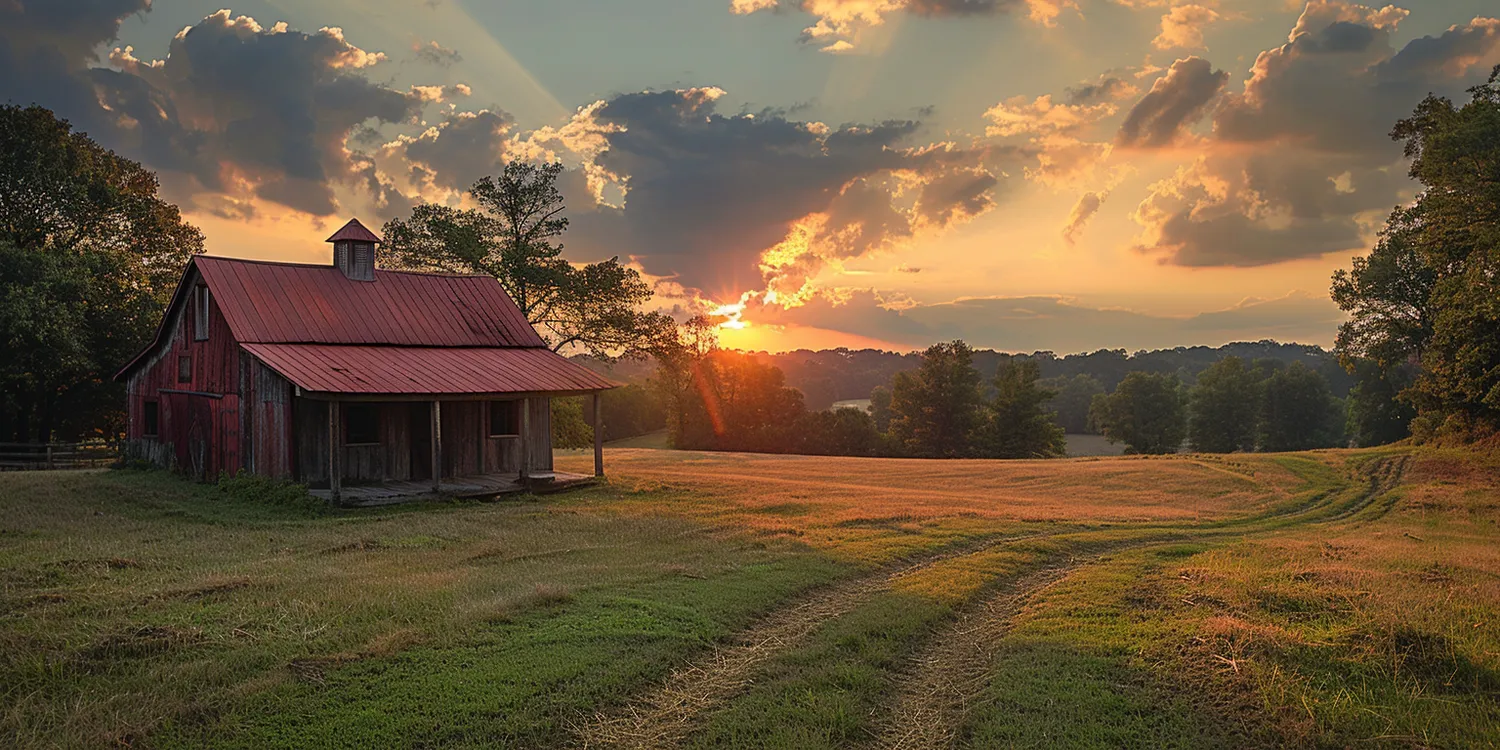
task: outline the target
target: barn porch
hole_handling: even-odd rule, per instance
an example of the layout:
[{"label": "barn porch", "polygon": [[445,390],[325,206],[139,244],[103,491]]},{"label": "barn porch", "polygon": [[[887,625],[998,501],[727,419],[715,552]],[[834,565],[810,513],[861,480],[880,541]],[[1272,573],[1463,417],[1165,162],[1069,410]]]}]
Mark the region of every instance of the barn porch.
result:
[{"label": "barn porch", "polygon": [[[340,489],[339,505],[353,507],[370,507],[433,499],[466,499],[483,500],[520,492],[547,493],[589,485],[595,481],[595,477],[559,471],[534,472],[525,482],[515,473],[494,473],[445,478],[436,487],[432,481],[404,481],[396,480],[356,486],[345,486]],[[332,489],[310,489],[309,495],[331,502],[334,498]]]}]

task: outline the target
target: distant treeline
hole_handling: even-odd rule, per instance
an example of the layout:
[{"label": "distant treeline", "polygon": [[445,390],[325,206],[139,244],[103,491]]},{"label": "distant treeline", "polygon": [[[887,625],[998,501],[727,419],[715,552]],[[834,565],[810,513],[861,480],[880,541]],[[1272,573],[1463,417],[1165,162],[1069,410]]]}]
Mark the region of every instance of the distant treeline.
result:
[{"label": "distant treeline", "polygon": [[[1130,352],[1122,348],[1060,356],[1050,351],[1013,355],[986,349],[973,350],[973,367],[983,373],[994,374],[1002,361],[1014,358],[1036,361],[1042,378],[1055,388],[1061,385],[1059,378],[1092,377],[1104,391],[1111,391],[1132,371],[1175,375],[1184,383],[1193,384],[1198,374],[1221,359],[1232,356],[1247,360],[1276,360],[1288,364],[1299,362],[1323,374],[1335,396],[1344,397],[1357,380],[1343,370],[1334,354],[1317,346],[1263,340],[1258,342],[1237,342],[1214,348],[1204,346]],[[825,410],[838,401],[867,399],[875,387],[889,385],[898,373],[915,371],[922,362],[923,352],[900,353],[882,350],[838,348],[818,351],[798,350],[775,354],[756,352],[745,355],[782,370],[787,385],[801,391],[808,410]],[[656,363],[651,359],[606,363],[584,357],[578,360],[617,380],[642,383],[655,373]],[[1082,425],[1062,417],[1069,432],[1084,432]],[[1087,399],[1082,410],[1086,419]]]},{"label": "distant treeline", "polygon": [[[772,355],[705,349],[669,363],[592,363],[615,378],[634,376],[644,382],[606,395],[606,438],[613,439],[665,427],[678,448],[839,455],[949,457],[1047,457],[1064,455],[1064,432],[1099,432],[1135,453],[1174,452],[1186,444],[1199,451],[1286,450],[1384,442],[1404,437],[1404,421],[1389,425],[1393,392],[1366,386],[1342,370],[1331,354],[1315,347],[1266,341],[1127,354],[1116,349],[1059,358],[1048,351],[1024,356],[973,350],[960,341],[905,355],[888,352],[836,350]],[[842,382],[815,401],[803,389],[808,382],[828,383],[842,374],[861,383],[876,382],[866,394],[850,391]],[[843,399],[871,399],[869,410],[826,408]],[[803,379],[799,387],[776,362],[790,362]],[[624,417],[626,425],[610,425],[611,401]]]}]

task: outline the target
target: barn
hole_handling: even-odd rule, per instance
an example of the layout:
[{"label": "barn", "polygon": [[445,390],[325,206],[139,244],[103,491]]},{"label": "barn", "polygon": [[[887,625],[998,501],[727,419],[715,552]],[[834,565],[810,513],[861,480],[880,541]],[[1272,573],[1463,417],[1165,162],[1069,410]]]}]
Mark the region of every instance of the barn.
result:
[{"label": "barn", "polygon": [[[587,394],[592,423],[599,424],[599,393],[614,384],[550,350],[496,280],[486,276],[401,272],[376,268],[378,237],[355,219],[331,236],[332,264],[316,265],[196,256],[189,262],[152,342],[115,376],[128,385],[126,456],[205,479],[239,471],[301,482],[335,503],[384,501],[432,493],[485,495],[575,478],[553,471],[550,399]],[[603,475],[602,449],[595,429],[595,475]]]}]

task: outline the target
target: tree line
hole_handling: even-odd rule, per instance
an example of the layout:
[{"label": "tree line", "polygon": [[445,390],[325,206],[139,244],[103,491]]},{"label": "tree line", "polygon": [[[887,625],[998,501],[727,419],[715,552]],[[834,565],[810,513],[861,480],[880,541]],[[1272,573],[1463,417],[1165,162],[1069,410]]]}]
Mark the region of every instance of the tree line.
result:
[{"label": "tree line", "polygon": [[[671,443],[677,448],[836,455],[936,458],[1048,458],[1066,455],[1065,431],[1052,404],[1062,393],[1042,379],[1037,361],[1023,357],[1004,358],[989,379],[974,365],[974,350],[960,340],[927,348],[915,370],[897,373],[889,385],[874,388],[869,409],[809,410],[800,391],[787,385],[781,370],[755,357],[705,346],[663,363],[654,384],[663,397]],[[1129,372],[1112,392],[1090,392],[1087,419],[1112,442],[1123,444],[1128,453],[1163,454],[1186,448],[1202,452],[1289,451],[1345,445],[1350,402],[1334,396],[1324,375],[1301,363],[1267,359],[1250,362],[1230,355],[1209,366],[1190,387],[1170,373]]]}]

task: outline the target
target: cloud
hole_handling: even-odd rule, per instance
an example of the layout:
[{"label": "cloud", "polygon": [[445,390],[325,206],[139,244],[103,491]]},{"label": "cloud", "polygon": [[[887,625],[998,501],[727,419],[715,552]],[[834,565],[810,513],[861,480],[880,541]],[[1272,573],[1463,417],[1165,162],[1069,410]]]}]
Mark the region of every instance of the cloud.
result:
[{"label": "cloud", "polygon": [[1192,266],[1253,266],[1365,249],[1390,207],[1409,198],[1415,187],[1406,177],[1400,149],[1386,134],[1430,92],[1453,97],[1481,80],[1500,59],[1500,21],[1482,17],[1395,49],[1393,36],[1406,11],[1394,7],[1370,8],[1349,2],[1309,2],[1284,45],[1260,53],[1242,90],[1226,94],[1213,116],[1213,130],[1193,163],[1154,185],[1133,214],[1142,229],[1136,248],[1170,263]]},{"label": "cloud", "polygon": [[1192,49],[1204,47],[1204,31],[1207,26],[1221,18],[1220,14],[1211,8],[1202,5],[1190,4],[1171,8],[1161,19],[1161,32],[1152,42],[1153,47],[1164,50],[1177,48]]},{"label": "cloud", "polygon": [[1070,105],[1090,105],[1119,100],[1133,96],[1139,92],[1138,87],[1120,76],[1106,73],[1094,81],[1065,89],[1065,102]]},{"label": "cloud", "polygon": [[1092,191],[1082,194],[1072,209],[1062,232],[1063,239],[1070,246],[1076,243],[1077,239],[1082,233],[1087,224],[1098,211],[1109,195],[1109,191]]},{"label": "cloud", "polygon": [[919,142],[916,121],[897,121],[837,127],[795,120],[780,112],[723,114],[717,111],[718,89],[696,88],[620,95],[582,109],[571,123],[557,130],[545,129],[510,142],[517,152],[555,154],[579,163],[594,195],[619,194],[615,204],[570,205],[569,246],[582,256],[630,255],[649,274],[723,298],[753,290],[772,291],[783,303],[793,304],[809,290],[813,278],[829,264],[886,251],[989,211],[1001,184],[988,160],[1010,153],[1004,149]]},{"label": "cloud", "polygon": [[1229,79],[1225,71],[1215,71],[1207,60],[1195,56],[1174,61],[1166,76],[1158,79],[1147,94],[1141,98],[1128,114],[1117,135],[1116,141],[1119,145],[1129,147],[1161,147],[1171,145],[1181,137],[1186,127],[1199,120]]},{"label": "cloud", "polygon": [[1267,339],[1328,345],[1343,315],[1326,296],[1295,292],[1273,299],[1250,299],[1226,309],[1182,317],[1155,315],[1120,309],[1091,307],[1066,297],[1046,296],[965,298],[942,303],[892,305],[888,295],[869,289],[844,289],[815,297],[799,308],[783,309],[773,306],[748,309],[742,317],[753,325],[802,326],[838,331],[915,348],[926,346],[933,341],[961,339],[976,347],[1022,352],[1045,350],[1068,353],[1123,347],[1132,349],[1222,345],[1228,342]]},{"label": "cloud", "polygon": [[419,43],[413,44],[412,49],[413,57],[418,61],[444,68],[450,67],[462,61],[462,57],[457,50],[445,47],[434,40],[425,44]]},{"label": "cloud", "polygon": [[115,38],[122,18],[150,9],[147,0],[59,0],[47,2],[0,2],[0,99],[46,105],[104,144],[160,172],[169,198],[215,213],[253,214],[253,201],[269,201],[321,217],[338,211],[334,185],[384,185],[372,198],[390,205],[390,180],[370,172],[368,161],[348,148],[349,136],[368,122],[398,123],[413,121],[425,97],[421,91],[398,91],[370,81],[362,71],[383,61],[385,56],[352,45],[332,26],[308,34],[291,30],[283,23],[267,28],[248,17],[220,11],[175,35],[163,60],[141,60],[129,46],[108,55],[114,69],[97,67],[93,50]]},{"label": "cloud", "polygon": [[474,112],[460,112],[449,115],[444,121],[415,136],[400,136],[383,149],[385,155],[394,156],[409,166],[410,182],[428,192],[432,188],[461,193],[467,190],[482,177],[499,173],[507,160],[507,144],[515,122],[507,113],[488,110]]},{"label": "cloud", "polygon": [[882,25],[890,14],[901,13],[928,18],[981,16],[1024,11],[1030,20],[1042,26],[1052,27],[1064,9],[1077,9],[1076,0],[731,0],[730,9],[733,14],[743,15],[764,11],[797,10],[816,17],[815,22],[803,30],[801,40],[805,43],[817,43],[824,52],[845,52],[854,48],[853,37],[866,28]]}]

